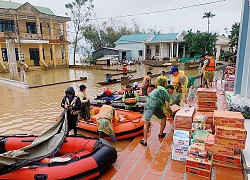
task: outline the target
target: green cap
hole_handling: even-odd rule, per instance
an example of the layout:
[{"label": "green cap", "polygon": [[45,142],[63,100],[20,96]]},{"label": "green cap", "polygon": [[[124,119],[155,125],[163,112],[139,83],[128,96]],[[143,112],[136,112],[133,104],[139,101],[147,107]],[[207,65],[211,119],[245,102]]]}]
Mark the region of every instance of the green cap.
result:
[{"label": "green cap", "polygon": [[164,88],[169,89],[170,87],[170,89],[174,90],[174,86],[169,84],[170,85],[168,85]]}]

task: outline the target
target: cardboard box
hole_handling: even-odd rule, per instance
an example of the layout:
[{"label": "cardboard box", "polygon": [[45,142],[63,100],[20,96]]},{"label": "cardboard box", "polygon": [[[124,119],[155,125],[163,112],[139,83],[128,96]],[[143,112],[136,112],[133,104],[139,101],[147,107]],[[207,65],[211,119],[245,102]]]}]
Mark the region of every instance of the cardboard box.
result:
[{"label": "cardboard box", "polygon": [[213,111],[218,109],[218,107],[212,107],[202,106],[198,106],[197,110],[200,111],[204,111],[213,112]]},{"label": "cardboard box", "polygon": [[227,163],[214,160],[213,161],[213,166],[225,167],[239,170],[242,170],[242,164],[239,165],[235,164]]},{"label": "cardboard box", "polygon": [[190,135],[189,131],[178,130],[174,130],[173,139],[173,144],[176,145],[180,145],[189,146],[190,142]]},{"label": "cardboard box", "polygon": [[174,125],[175,129],[186,129],[191,130],[192,128],[192,122],[190,121],[191,122],[187,121],[189,122],[185,121],[174,121]]},{"label": "cardboard box", "polygon": [[247,130],[244,128],[246,127],[242,128],[229,127],[219,126],[215,126],[215,133],[216,135],[230,139],[242,140],[246,140],[247,134]]},{"label": "cardboard box", "polygon": [[195,158],[187,157],[186,160],[186,166],[192,167],[200,169],[206,170],[210,172],[212,167],[212,163],[211,161],[207,159]]},{"label": "cardboard box", "polygon": [[188,108],[186,107],[182,107],[176,114],[175,116],[176,118],[181,117],[183,118],[186,117],[189,119],[190,117],[192,120],[195,110],[195,108],[193,107]]},{"label": "cardboard box", "polygon": [[192,167],[188,166],[186,166],[186,168],[185,168],[187,173],[189,173],[204,177],[209,178],[211,177],[211,171],[208,171]]},{"label": "cardboard box", "polygon": [[217,96],[208,97],[206,96],[201,95],[197,95],[197,101],[203,101],[207,102],[208,101],[213,102],[217,102]]},{"label": "cardboard box", "polygon": [[188,151],[188,147],[190,146],[186,146],[176,145],[172,144],[172,155],[176,155],[185,157],[186,158]]},{"label": "cardboard box", "polygon": [[192,126],[192,122],[193,116],[195,109],[194,107],[189,108],[183,107],[185,108],[181,108],[176,114],[174,120],[174,125],[176,128],[180,128],[189,129],[191,130]]},{"label": "cardboard box", "polygon": [[217,107],[217,103],[215,102],[213,102],[209,101],[211,102],[207,101],[198,101],[198,106],[202,106],[200,107],[204,106],[211,107]]},{"label": "cardboard box", "polygon": [[205,141],[205,147],[208,152],[216,153],[225,155],[234,156],[234,148],[223,146],[215,144],[215,136],[210,134],[208,134]]},{"label": "cardboard box", "polygon": [[215,125],[219,125],[223,126],[230,127],[244,128],[244,122],[245,120],[243,116],[240,112],[225,111],[221,111],[218,110],[214,111],[214,123]]},{"label": "cardboard box", "polygon": [[186,161],[186,157],[172,154],[171,157],[172,160],[181,161],[185,162]]},{"label": "cardboard box", "polygon": [[207,94],[212,95],[216,95],[217,93],[217,92],[216,88],[208,88],[210,89],[206,88],[198,88],[197,90],[197,94],[200,95],[202,94],[207,95]]},{"label": "cardboard box", "polygon": [[188,156],[192,158],[198,158],[202,157],[207,159],[208,161],[208,153],[205,149],[205,144],[203,143],[196,143],[194,142],[190,147],[189,145],[188,152]]},{"label": "cardboard box", "polygon": [[241,154],[239,153],[233,156],[228,156],[226,155],[213,153],[212,158],[213,160],[227,163],[231,164],[240,165],[242,164],[241,159]]},{"label": "cardboard box", "polygon": [[219,145],[225,146],[232,147],[240,149],[245,149],[245,147],[246,141],[240,140],[230,139],[218,136],[219,135],[215,135],[215,143]]}]

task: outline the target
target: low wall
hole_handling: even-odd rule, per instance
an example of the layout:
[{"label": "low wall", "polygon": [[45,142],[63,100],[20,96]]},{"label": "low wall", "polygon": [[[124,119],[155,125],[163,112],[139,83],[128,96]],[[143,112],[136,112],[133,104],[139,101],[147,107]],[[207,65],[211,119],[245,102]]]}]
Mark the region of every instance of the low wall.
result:
[{"label": "low wall", "polygon": [[4,78],[0,78],[0,83],[2,84],[6,84],[7,85],[16,87],[25,89],[29,89],[29,85],[25,83],[20,81],[12,80]]}]

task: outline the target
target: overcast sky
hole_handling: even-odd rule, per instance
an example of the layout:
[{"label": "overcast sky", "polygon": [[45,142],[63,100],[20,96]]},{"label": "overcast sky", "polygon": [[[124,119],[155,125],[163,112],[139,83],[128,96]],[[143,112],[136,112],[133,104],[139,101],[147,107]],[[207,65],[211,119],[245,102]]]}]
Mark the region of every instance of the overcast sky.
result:
[{"label": "overcast sky", "polygon": [[[150,29],[160,30],[165,33],[172,32],[181,32],[182,30],[186,30],[193,29],[194,31],[198,30],[203,31],[207,31],[207,19],[203,19],[204,12],[211,12],[216,15],[216,16],[211,19],[211,25],[210,27],[211,31],[216,32],[221,34],[225,32],[225,28],[231,29],[232,24],[235,22],[239,22],[241,18],[242,0],[226,0],[223,2],[180,10],[171,11],[154,14],[122,18],[118,18],[118,20],[122,20],[128,24],[131,24],[131,20],[135,19],[142,28],[147,29],[152,28]],[[111,17],[130,14],[149,12],[168,9],[188,6],[217,1],[218,0],[93,0],[95,6],[93,12],[95,12],[97,17]],[[14,2],[19,2],[23,3],[27,1],[31,4],[41,6],[48,7],[57,15],[61,15],[65,16],[66,10],[64,5],[69,2],[74,1],[64,0],[11,0]],[[100,19],[98,22],[102,22]]]}]

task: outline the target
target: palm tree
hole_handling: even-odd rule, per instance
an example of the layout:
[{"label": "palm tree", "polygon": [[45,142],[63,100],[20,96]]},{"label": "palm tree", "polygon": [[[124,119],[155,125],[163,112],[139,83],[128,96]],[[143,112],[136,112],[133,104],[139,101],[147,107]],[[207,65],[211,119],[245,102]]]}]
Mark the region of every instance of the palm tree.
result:
[{"label": "palm tree", "polygon": [[203,18],[207,18],[208,20],[208,32],[209,34],[209,30],[210,18],[211,18],[215,16],[215,14],[212,14],[211,11],[209,12],[205,12]]}]

